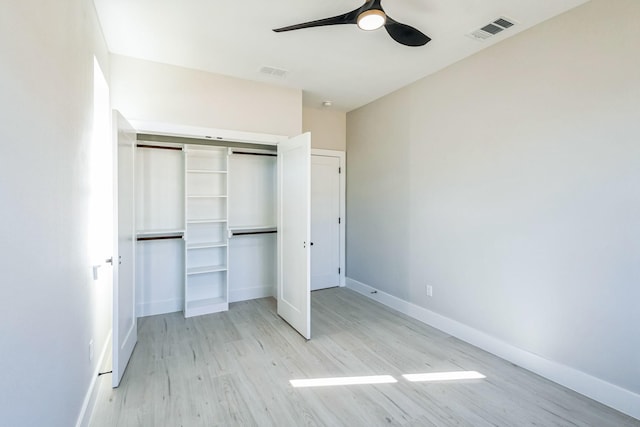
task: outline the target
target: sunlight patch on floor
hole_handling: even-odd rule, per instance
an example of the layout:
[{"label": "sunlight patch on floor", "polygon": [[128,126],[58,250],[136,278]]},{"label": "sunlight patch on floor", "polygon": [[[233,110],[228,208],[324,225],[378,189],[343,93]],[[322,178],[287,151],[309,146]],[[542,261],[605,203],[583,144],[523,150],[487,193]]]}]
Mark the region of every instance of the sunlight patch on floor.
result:
[{"label": "sunlight patch on floor", "polygon": [[[338,386],[353,385],[379,384],[398,383],[397,379],[390,375],[378,375],[376,376],[366,376],[344,377],[325,378],[297,379],[290,380],[290,384],[295,388],[312,387]],[[453,371],[451,372],[438,372],[430,373],[408,374],[401,375],[404,379],[410,382],[427,382],[454,381],[478,379],[483,379],[487,377],[476,371]]]},{"label": "sunlight patch on floor", "polygon": [[467,380],[474,379],[482,379],[487,378],[482,374],[475,371],[455,371],[453,372],[437,372],[431,373],[409,374],[402,375],[405,379],[411,382],[424,382],[447,381]]},{"label": "sunlight patch on floor", "polygon": [[298,379],[290,380],[291,385],[296,388],[307,387],[339,386],[350,385],[375,384],[394,383],[398,382],[395,378],[389,375],[379,375],[377,376],[368,376],[346,377],[326,378],[304,379]]}]

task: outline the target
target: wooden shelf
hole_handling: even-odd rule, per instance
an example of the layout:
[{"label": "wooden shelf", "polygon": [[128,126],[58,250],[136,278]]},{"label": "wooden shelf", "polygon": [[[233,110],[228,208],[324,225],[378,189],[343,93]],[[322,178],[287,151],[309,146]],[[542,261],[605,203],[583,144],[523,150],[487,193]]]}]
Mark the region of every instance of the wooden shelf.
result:
[{"label": "wooden shelf", "polygon": [[213,266],[191,267],[186,269],[186,274],[189,275],[203,274],[210,273],[227,271],[227,265],[211,265]]},{"label": "wooden shelf", "polygon": [[226,247],[228,242],[224,241],[220,241],[218,242],[207,242],[193,243],[189,243],[187,244],[187,248],[188,250],[195,249],[195,250],[200,249],[215,248],[220,247]]}]

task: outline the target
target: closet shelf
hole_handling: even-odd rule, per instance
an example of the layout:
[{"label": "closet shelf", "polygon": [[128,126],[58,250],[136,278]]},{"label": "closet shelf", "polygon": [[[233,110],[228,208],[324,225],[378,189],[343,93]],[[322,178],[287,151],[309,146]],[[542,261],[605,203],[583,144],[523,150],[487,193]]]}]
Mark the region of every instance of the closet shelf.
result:
[{"label": "closet shelf", "polygon": [[196,169],[187,169],[186,171],[187,173],[200,174],[226,174],[229,173],[225,170],[216,170]]},{"label": "closet shelf", "polygon": [[198,224],[217,223],[225,223],[228,221],[225,219],[200,219],[196,220],[187,220],[187,224]]},{"label": "closet shelf", "polygon": [[216,242],[207,242],[191,243],[187,243],[187,249],[205,249],[209,248],[226,247],[227,243],[224,241],[220,241]]},{"label": "closet shelf", "polygon": [[225,265],[214,265],[210,266],[192,267],[186,269],[187,276],[188,275],[192,275],[209,273],[227,271],[227,266]]}]

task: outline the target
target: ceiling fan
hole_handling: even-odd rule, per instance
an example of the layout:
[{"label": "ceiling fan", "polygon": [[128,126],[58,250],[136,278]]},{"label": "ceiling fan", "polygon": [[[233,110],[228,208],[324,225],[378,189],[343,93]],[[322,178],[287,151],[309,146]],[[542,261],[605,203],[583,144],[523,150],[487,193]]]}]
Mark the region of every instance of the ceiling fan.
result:
[{"label": "ceiling fan", "polygon": [[378,29],[383,26],[391,37],[398,43],[408,46],[423,46],[431,40],[430,38],[415,28],[405,24],[400,23],[394,20],[385,13],[381,5],[381,0],[366,0],[362,6],[354,10],[341,15],[280,28],[272,30],[275,32],[282,32],[314,27],[347,24],[357,24],[360,29],[369,31]]}]

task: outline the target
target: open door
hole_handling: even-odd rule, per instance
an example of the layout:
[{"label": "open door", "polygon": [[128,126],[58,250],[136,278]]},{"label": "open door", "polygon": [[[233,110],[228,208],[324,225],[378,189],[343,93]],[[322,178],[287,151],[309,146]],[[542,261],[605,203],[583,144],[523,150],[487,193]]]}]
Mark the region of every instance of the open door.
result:
[{"label": "open door", "polygon": [[306,133],[278,144],[278,196],[279,200],[278,225],[278,274],[277,313],[303,336],[307,339],[311,338],[310,317],[310,175],[311,141],[310,133]]},{"label": "open door", "polygon": [[134,205],[134,161],[136,136],[134,128],[115,110],[113,116],[113,133],[115,140],[115,147],[114,160],[115,168],[114,175],[117,180],[114,186],[114,218],[117,240],[114,244],[114,256],[112,260],[114,269],[113,280],[113,321],[112,336],[113,340],[112,349],[112,387],[118,387],[137,341],[137,320],[135,310],[135,289],[134,285],[135,271],[135,228]]}]

